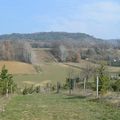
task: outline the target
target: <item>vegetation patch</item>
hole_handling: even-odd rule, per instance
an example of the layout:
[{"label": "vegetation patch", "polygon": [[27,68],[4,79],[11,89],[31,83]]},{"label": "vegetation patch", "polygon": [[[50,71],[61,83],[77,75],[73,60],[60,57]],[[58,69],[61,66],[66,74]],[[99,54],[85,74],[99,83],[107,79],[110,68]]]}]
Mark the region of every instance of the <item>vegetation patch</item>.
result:
[{"label": "vegetation patch", "polygon": [[5,111],[0,114],[0,119],[3,120],[21,120],[19,119],[26,120],[119,120],[120,118],[120,111],[119,109],[115,109],[109,106],[107,106],[104,104],[99,103],[95,102],[89,101],[85,98],[70,96],[63,95],[59,94],[32,94],[34,95],[29,95],[23,96],[21,95],[13,97],[13,98],[7,105],[5,109]]}]

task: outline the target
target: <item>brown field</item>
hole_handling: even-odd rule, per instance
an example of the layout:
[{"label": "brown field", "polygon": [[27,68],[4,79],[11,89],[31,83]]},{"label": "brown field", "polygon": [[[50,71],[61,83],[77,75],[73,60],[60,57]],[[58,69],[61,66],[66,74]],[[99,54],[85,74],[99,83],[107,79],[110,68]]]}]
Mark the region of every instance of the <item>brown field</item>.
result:
[{"label": "brown field", "polygon": [[35,58],[33,59],[36,59],[34,63],[32,64],[41,64],[42,61],[42,63],[45,62],[56,62],[57,61],[51,53],[50,50],[52,49],[48,48],[34,48],[33,51],[34,55],[35,53]]},{"label": "brown field", "polygon": [[0,61],[0,71],[1,69],[4,65],[5,65],[7,69],[8,69],[11,74],[35,74],[36,72],[36,71],[32,65],[30,64],[25,63],[21,62],[13,61]]}]

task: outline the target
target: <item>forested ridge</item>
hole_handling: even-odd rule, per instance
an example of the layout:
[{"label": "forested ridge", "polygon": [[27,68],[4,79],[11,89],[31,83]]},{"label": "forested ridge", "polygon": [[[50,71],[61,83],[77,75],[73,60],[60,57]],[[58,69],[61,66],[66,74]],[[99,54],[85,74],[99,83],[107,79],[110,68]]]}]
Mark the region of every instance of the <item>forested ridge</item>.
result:
[{"label": "forested ridge", "polygon": [[59,32],[37,32],[35,33],[24,34],[16,33],[10,34],[0,35],[0,40],[20,40],[18,39],[27,40],[48,40],[46,41],[51,40],[79,40],[77,41],[84,40],[96,40],[94,41],[100,40],[90,35],[83,33],[75,33]]}]

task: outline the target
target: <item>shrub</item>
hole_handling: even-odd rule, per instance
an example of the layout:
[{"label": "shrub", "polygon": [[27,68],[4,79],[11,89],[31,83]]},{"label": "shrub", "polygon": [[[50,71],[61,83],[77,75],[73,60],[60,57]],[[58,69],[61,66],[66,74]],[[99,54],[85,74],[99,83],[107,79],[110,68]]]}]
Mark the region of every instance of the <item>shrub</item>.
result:
[{"label": "shrub", "polygon": [[35,89],[34,90],[33,84],[32,86],[27,88],[26,85],[22,92],[23,95],[31,94],[34,93]]},{"label": "shrub", "polygon": [[113,83],[111,83],[111,88],[114,90],[112,91],[119,92],[120,90],[120,79],[117,80]]},{"label": "shrub", "polygon": [[36,86],[35,91],[37,93],[41,92],[40,91],[40,86]]},{"label": "shrub", "polygon": [[25,87],[22,92],[23,95],[27,95],[28,94],[28,90],[27,87]]}]

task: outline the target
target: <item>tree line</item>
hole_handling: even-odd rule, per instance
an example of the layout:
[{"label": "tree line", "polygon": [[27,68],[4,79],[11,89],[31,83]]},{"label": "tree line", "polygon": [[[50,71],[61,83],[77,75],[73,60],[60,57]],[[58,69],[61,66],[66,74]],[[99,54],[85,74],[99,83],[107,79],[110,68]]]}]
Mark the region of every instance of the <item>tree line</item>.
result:
[{"label": "tree line", "polygon": [[31,63],[31,47],[29,43],[24,41],[0,41],[0,60],[15,60],[24,62]]}]

